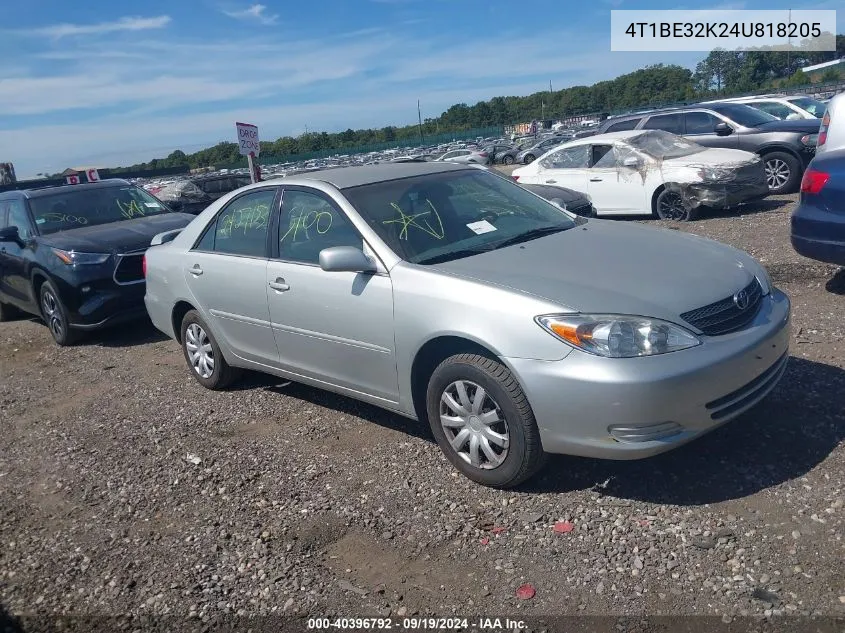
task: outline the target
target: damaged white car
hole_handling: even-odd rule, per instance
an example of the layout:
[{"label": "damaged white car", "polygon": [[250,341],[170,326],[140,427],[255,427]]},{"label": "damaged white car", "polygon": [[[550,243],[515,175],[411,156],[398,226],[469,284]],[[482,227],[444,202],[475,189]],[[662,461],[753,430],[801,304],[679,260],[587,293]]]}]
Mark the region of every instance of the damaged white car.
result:
[{"label": "damaged white car", "polygon": [[762,160],[756,154],[736,149],[708,148],[676,135],[659,130],[637,130],[609,133],[580,139],[558,146],[527,166],[515,170],[512,175],[518,183],[558,185],[586,193],[591,200],[596,215],[653,215],[663,219],[686,221],[695,219],[702,208],[722,209],[765,197],[769,192]]}]

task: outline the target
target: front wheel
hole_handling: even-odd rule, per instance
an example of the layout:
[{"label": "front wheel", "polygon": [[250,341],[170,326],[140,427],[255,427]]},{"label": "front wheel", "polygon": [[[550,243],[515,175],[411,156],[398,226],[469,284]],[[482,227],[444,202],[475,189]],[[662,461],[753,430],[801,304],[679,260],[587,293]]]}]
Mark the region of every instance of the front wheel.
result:
[{"label": "front wheel", "polygon": [[217,342],[211,333],[207,325],[196,310],[189,310],[184,316],[181,327],[181,338],[184,356],[194,378],[203,386],[212,390],[222,390],[231,384],[239,375],[239,370],[228,365]]},{"label": "front wheel", "polygon": [[664,189],[657,198],[655,204],[655,210],[658,217],[663,220],[684,221],[691,221],[697,218],[698,212],[696,208],[691,207],[679,192]]},{"label": "front wheel", "polygon": [[526,164],[526,165],[531,163],[535,160],[535,156],[533,154],[529,154],[524,157],[524,164]]},{"label": "front wheel", "polygon": [[783,152],[772,152],[763,157],[767,183],[771,194],[781,194],[790,193],[796,190],[799,184],[801,177],[799,162],[795,157],[790,154]]},{"label": "front wheel", "polygon": [[535,419],[526,397],[519,384],[507,368],[496,360],[473,354],[459,354],[445,359],[434,371],[430,379],[427,392],[427,414],[434,437],[447,458],[456,468],[471,480],[491,487],[504,488],[513,487],[527,480],[541,468],[545,460]]},{"label": "front wheel", "polygon": [[59,294],[51,282],[46,281],[41,285],[39,294],[42,317],[55,341],[59,346],[67,346],[73,344],[77,338],[77,333],[70,328],[67,310],[60,299]]}]

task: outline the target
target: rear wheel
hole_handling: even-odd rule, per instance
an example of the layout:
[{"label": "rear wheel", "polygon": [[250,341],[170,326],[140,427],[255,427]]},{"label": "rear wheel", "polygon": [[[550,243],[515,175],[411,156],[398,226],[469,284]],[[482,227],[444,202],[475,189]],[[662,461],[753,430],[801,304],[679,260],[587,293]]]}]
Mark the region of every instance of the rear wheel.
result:
[{"label": "rear wheel", "polygon": [[433,372],[427,389],[427,413],[433,434],[448,460],[469,479],[491,487],[504,488],[516,486],[529,478],[541,468],[545,460],[535,419],[526,397],[519,384],[507,368],[496,360],[475,354],[459,354],[446,359]]},{"label": "rear wheel", "polygon": [[72,345],[78,337],[76,332],[70,328],[67,310],[59,298],[59,294],[51,282],[45,281],[40,288],[40,305],[42,316],[56,343],[61,346]]},{"label": "rear wheel", "polygon": [[783,152],[773,152],[763,156],[767,183],[771,194],[779,194],[790,193],[796,190],[799,184],[801,176],[799,161],[793,155]]},{"label": "rear wheel", "polygon": [[657,197],[655,205],[655,210],[658,217],[663,220],[686,221],[691,221],[697,218],[698,212],[697,208],[692,208],[683,198],[679,192],[664,189]]},{"label": "rear wheel", "polygon": [[502,163],[505,165],[511,165],[515,162],[513,156],[509,155],[505,155],[502,159]]},{"label": "rear wheel", "polygon": [[224,389],[240,376],[240,370],[229,366],[222,354],[219,346],[207,325],[196,310],[189,310],[183,318],[181,328],[181,338],[184,356],[194,378],[205,387],[212,390],[220,390]]},{"label": "rear wheel", "polygon": [[526,165],[531,163],[535,160],[535,156],[533,154],[529,154],[524,157],[524,164],[526,164]]}]

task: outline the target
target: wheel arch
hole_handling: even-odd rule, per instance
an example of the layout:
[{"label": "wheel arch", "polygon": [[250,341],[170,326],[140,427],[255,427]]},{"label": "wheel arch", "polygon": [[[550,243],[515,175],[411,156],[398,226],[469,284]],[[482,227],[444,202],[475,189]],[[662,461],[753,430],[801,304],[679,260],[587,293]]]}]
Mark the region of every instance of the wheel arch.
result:
[{"label": "wheel arch", "polygon": [[768,154],[778,152],[785,153],[790,155],[799,162],[799,167],[801,164],[801,157],[798,152],[789,146],[777,144],[769,144],[757,149],[755,153],[764,158]]},{"label": "wheel arch", "polygon": [[188,311],[197,309],[192,304],[185,300],[181,300],[176,302],[171,313],[171,325],[173,329],[175,340],[181,344],[181,325],[185,315]]}]

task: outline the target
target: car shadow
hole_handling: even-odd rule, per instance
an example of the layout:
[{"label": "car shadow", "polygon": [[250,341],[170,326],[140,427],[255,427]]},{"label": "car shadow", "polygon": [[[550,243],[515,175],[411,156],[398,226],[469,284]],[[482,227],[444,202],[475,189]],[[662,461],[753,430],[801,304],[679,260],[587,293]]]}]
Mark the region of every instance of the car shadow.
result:
[{"label": "car shadow", "polygon": [[131,347],[160,342],[169,339],[166,335],[154,327],[149,320],[139,320],[85,333],[76,345],[83,346],[98,346],[110,348]]},{"label": "car shadow", "polygon": [[24,633],[24,628],[19,618],[10,613],[2,603],[0,603],[0,633]]},{"label": "car shadow", "polygon": [[766,198],[761,200],[746,203],[725,209],[719,209],[703,208],[699,217],[701,220],[720,218],[737,217],[781,210],[790,205],[794,205],[794,201],[789,199],[775,198]]},{"label": "car shadow", "polygon": [[268,374],[246,370],[242,379],[228,389],[234,391],[261,389],[293,398],[329,409],[344,414],[358,417],[368,422],[424,440],[434,442],[433,436],[427,423],[422,423],[355,399],[321,389]]},{"label": "car shadow", "polygon": [[544,471],[521,487],[524,492],[542,493],[594,489],[605,495],[632,500],[675,505],[699,505],[741,498],[804,475],[825,459],[845,438],[845,411],[835,404],[835,395],[845,390],[845,369],[792,356],[786,373],[774,392],[753,409],[710,433],[674,451],[643,460],[627,461],[611,461],[553,455]]},{"label": "car shadow", "polygon": [[841,268],[838,272],[834,274],[832,278],[827,281],[825,285],[825,289],[832,294],[845,295],[845,268]]}]

